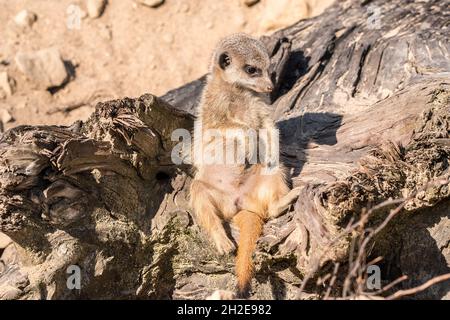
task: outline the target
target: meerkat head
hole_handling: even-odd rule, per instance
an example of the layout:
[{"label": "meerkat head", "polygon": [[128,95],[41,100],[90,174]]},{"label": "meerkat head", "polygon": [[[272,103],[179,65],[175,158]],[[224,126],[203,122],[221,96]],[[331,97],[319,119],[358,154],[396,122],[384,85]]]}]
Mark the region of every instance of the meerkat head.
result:
[{"label": "meerkat head", "polygon": [[273,84],[270,78],[269,71],[270,59],[267,51],[262,42],[244,34],[234,34],[223,39],[216,48],[210,70],[213,77],[219,77],[227,83],[246,89],[261,93],[271,92],[273,89]]}]

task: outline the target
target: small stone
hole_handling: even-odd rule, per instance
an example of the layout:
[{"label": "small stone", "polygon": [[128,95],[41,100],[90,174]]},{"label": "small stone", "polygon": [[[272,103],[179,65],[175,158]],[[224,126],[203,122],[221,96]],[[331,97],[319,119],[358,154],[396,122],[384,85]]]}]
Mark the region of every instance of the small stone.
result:
[{"label": "small stone", "polygon": [[11,266],[4,271],[6,272],[2,274],[2,279],[8,279],[5,281],[0,281],[0,300],[16,299],[20,297],[23,293],[23,289],[29,285],[30,283],[27,272],[22,270],[17,266]]},{"label": "small stone", "polygon": [[171,34],[165,34],[163,37],[163,41],[169,44],[172,44],[174,41],[174,36]]},{"label": "small stone", "polygon": [[11,96],[14,92],[15,85],[15,81],[13,79],[8,76],[7,72],[0,72],[0,91],[3,91],[6,97],[7,97]]},{"label": "small stone", "polygon": [[37,15],[36,14],[25,9],[25,10],[20,11],[14,18],[15,23],[20,26],[25,27],[30,27],[35,23],[37,19]]},{"label": "small stone", "polygon": [[103,252],[98,252],[100,253],[97,253],[95,266],[94,271],[94,276],[97,277],[101,276],[108,267],[110,261],[114,259],[114,256],[106,257],[104,256]]},{"label": "small stone", "polygon": [[221,290],[215,290],[211,295],[206,298],[206,300],[232,300],[236,299],[235,293],[231,291]]},{"label": "small stone", "polygon": [[[5,124],[11,122],[15,121],[13,117],[8,110],[4,109],[0,109],[0,122],[1,122]],[[0,232],[0,249],[1,247],[2,237]]]},{"label": "small stone", "polygon": [[189,4],[187,3],[183,3],[182,5],[181,3],[180,9],[179,7],[180,12],[185,13],[189,12],[190,8]]},{"label": "small stone", "polygon": [[3,233],[0,232],[0,249],[5,249],[11,242],[12,244],[12,240],[7,236]]},{"label": "small stone", "polygon": [[68,78],[68,74],[65,65],[57,48],[53,47],[53,48],[44,49],[39,51],[28,53],[18,53],[15,58],[15,61],[20,71],[25,74],[28,79],[36,84],[38,88],[49,89],[49,88],[61,86]]},{"label": "small stone", "polygon": [[7,300],[5,301],[11,300],[15,300],[19,298],[22,293],[22,291],[15,287],[7,284],[2,284],[0,287],[0,300]]},{"label": "small stone", "polygon": [[79,11],[79,17],[82,19],[86,19],[88,16],[88,14],[85,10],[81,9]]},{"label": "small stone", "polygon": [[107,40],[112,40],[113,36],[112,32],[112,28],[108,25],[100,24],[99,26],[99,30],[98,34],[103,38]]},{"label": "small stone", "polygon": [[87,0],[86,4],[87,10],[89,17],[90,17],[94,19],[99,18],[103,13],[106,7],[107,1],[108,0]]},{"label": "small stone", "polygon": [[243,2],[245,5],[249,7],[254,5],[258,3],[259,2],[261,1],[259,0],[243,0]]},{"label": "small stone", "polygon": [[143,5],[153,8],[156,8],[160,6],[164,3],[164,0],[136,0]]},{"label": "small stone", "polygon": [[10,265],[16,263],[18,259],[18,252],[16,247],[13,242],[10,242],[4,249],[3,253],[2,254],[1,259],[5,265]]}]

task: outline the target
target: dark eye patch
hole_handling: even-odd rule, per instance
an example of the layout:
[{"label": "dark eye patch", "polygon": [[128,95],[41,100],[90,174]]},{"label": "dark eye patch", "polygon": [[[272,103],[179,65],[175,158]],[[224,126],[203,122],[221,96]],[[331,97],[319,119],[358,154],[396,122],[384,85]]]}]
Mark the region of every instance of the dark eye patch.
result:
[{"label": "dark eye patch", "polygon": [[249,65],[246,65],[244,68],[245,72],[250,75],[253,76],[257,76],[261,74],[261,69],[257,68],[257,67]]}]

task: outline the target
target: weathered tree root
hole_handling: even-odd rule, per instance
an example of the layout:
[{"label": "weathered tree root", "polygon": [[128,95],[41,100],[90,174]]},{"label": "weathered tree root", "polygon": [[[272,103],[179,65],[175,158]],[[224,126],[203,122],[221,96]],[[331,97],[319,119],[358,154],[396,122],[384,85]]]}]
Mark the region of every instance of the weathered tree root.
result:
[{"label": "weathered tree root", "polygon": [[[294,209],[266,224],[255,255],[256,267],[252,298],[283,299],[297,298],[302,279],[311,272],[313,278],[327,269],[330,262],[346,263],[352,241],[358,234],[338,238],[350,220],[358,218],[363,210],[390,198],[413,196],[401,213],[373,240],[369,256],[382,256],[383,281],[389,282],[406,273],[410,280],[400,283],[403,289],[423,284],[431,277],[450,272],[450,220],[448,184],[425,186],[435,178],[445,181],[449,177],[450,141],[449,98],[450,46],[446,30],[450,13],[445,1],[409,2],[375,0],[371,1],[340,1],[319,17],[303,21],[264,39],[272,55],[277,90],[271,97],[282,138],[282,160],[292,173],[294,186],[301,190]],[[149,94],[137,99],[125,99],[98,104],[95,112],[86,123],[77,122],[71,127],[43,126],[39,127],[21,126],[4,133],[0,140],[0,230],[13,239],[16,250],[4,250],[2,259],[9,262],[0,268],[0,297],[12,299],[143,298],[176,299],[204,299],[216,289],[233,290],[235,286],[233,256],[219,257],[194,222],[187,204],[187,192],[191,177],[188,166],[175,166],[171,159],[173,129],[192,127],[194,109],[204,83],[204,77],[157,99]],[[422,291],[416,298],[448,298],[450,285],[448,281]],[[68,290],[66,268],[77,264],[81,271],[81,290]],[[380,9],[381,15],[378,28],[372,27],[368,5]],[[383,220],[389,207],[372,214],[368,226],[375,226]],[[311,283],[305,290],[317,298],[322,295],[321,288]]]}]

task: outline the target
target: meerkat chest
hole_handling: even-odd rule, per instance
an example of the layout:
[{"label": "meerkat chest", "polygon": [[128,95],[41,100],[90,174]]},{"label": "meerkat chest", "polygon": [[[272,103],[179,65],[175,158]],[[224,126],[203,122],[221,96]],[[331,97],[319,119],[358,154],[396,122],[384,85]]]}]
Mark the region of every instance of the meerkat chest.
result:
[{"label": "meerkat chest", "polygon": [[237,102],[230,106],[229,118],[234,124],[242,127],[254,129],[258,129],[262,127],[264,122],[266,108],[262,103],[249,102],[244,101],[241,103],[237,103]]}]

